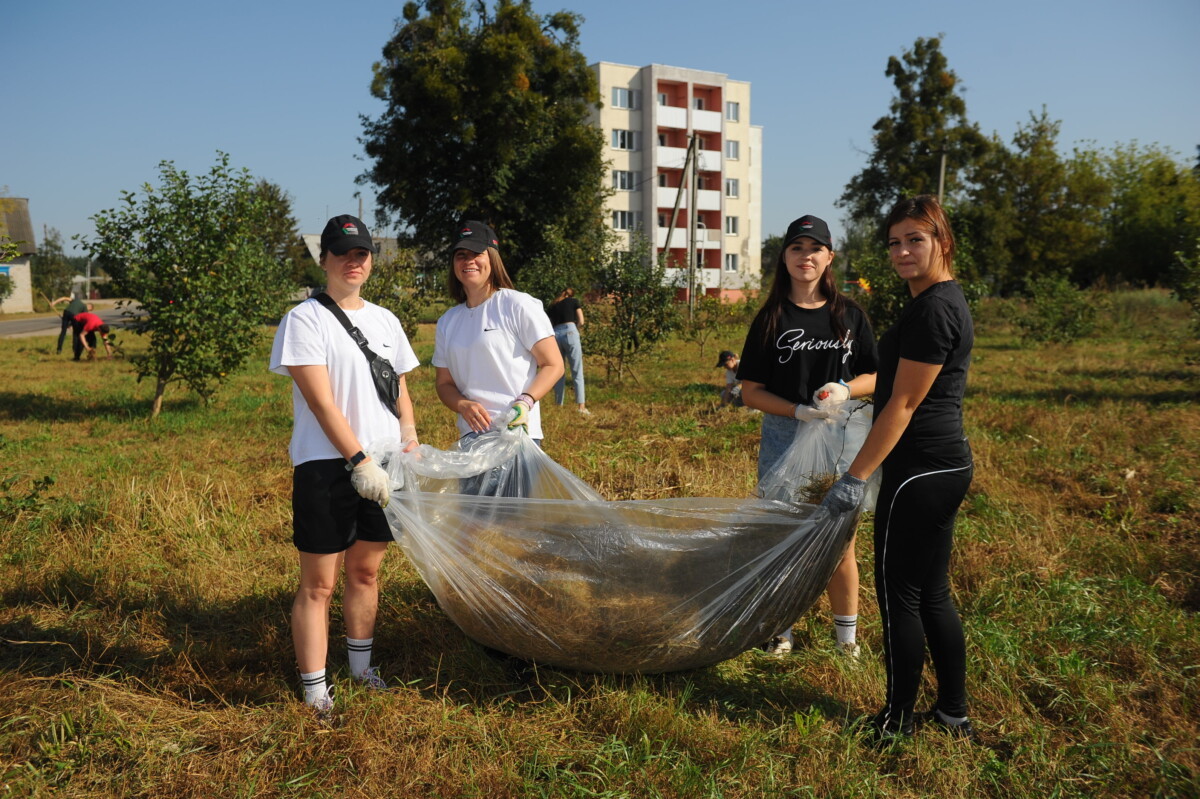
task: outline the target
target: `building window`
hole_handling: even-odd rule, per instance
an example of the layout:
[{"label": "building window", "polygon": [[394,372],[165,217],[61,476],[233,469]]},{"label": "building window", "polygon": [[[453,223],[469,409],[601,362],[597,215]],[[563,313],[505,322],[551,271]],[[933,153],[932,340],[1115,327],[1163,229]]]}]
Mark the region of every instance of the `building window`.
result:
[{"label": "building window", "polygon": [[705,110],[705,102],[703,97],[694,97],[693,100],[693,108],[696,110]]},{"label": "building window", "polygon": [[657,217],[657,223],[658,227],[663,228],[668,227],[668,213],[659,213]]},{"label": "building window", "polygon": [[641,176],[639,172],[618,170],[614,170],[612,174],[613,179],[612,184],[613,189],[620,191],[632,191],[636,190],[641,182]]},{"label": "building window", "polygon": [[640,107],[640,91],[626,88],[614,87],[612,94],[612,107],[616,108],[636,110]]},{"label": "building window", "polygon": [[663,106],[668,106],[668,97],[666,93],[661,92],[657,94],[657,99],[658,105]]},{"label": "building window", "polygon": [[668,187],[668,179],[666,173],[661,173],[657,175],[658,182],[658,186],[663,187]]},{"label": "building window", "polygon": [[725,254],[724,259],[724,271],[729,272],[738,272],[738,255],[730,253],[731,254]]},{"label": "building window", "polygon": [[740,104],[737,102],[725,102],[725,119],[729,121],[735,122],[739,121],[740,115]]},{"label": "building window", "polygon": [[729,178],[725,180],[725,196],[731,198],[735,198],[739,197],[739,179]]},{"label": "building window", "polygon": [[639,213],[635,211],[613,211],[613,228],[616,230],[628,231],[637,230],[640,226],[638,217]]},{"label": "building window", "polygon": [[725,147],[725,155],[728,160],[739,160],[740,154],[740,146],[738,141],[734,140],[727,140]]},{"label": "building window", "polygon": [[640,132],[636,131],[619,129],[612,130],[612,146],[614,149],[631,151],[640,149]]},{"label": "building window", "polygon": [[666,134],[661,134],[660,132],[657,136],[658,145],[663,147],[667,146],[667,138]]},{"label": "building window", "polygon": [[725,233],[728,235],[738,235],[738,216],[725,216]]}]

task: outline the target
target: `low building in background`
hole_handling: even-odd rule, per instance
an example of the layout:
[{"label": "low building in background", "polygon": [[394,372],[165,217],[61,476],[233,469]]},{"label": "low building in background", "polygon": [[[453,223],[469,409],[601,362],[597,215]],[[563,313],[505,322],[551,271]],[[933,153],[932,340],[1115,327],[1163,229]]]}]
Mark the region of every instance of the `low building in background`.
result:
[{"label": "low building in background", "polygon": [[33,312],[33,292],[31,274],[31,256],[38,251],[29,212],[28,199],[0,197],[0,234],[7,235],[18,247],[18,256],[10,262],[0,264],[0,275],[7,275],[13,282],[13,293],[6,299],[0,302],[0,313]]}]

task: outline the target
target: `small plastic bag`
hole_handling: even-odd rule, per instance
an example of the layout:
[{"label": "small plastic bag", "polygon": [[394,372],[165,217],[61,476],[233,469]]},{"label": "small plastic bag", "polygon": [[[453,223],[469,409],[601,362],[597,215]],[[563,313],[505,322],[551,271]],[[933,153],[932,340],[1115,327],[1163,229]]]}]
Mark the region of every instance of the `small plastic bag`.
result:
[{"label": "small plastic bag", "polygon": [[[871,427],[873,406],[867,402],[851,400],[830,409],[802,408],[807,418],[798,425],[792,442],[775,465],[760,481],[756,489],[756,496],[788,502],[819,504],[833,482],[847,470],[864,443]],[[862,510],[873,510],[878,495],[879,475],[878,469],[867,481]]]}]

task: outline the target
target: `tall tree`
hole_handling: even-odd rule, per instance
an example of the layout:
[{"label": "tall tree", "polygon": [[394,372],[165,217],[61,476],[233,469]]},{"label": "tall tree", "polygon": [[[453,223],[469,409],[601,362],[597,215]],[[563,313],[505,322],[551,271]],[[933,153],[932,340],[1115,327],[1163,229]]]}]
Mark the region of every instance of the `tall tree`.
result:
[{"label": "tall tree", "polygon": [[394,36],[384,47],[383,60],[375,64],[371,92],[388,104],[378,120],[363,119],[365,152],[375,163],[358,180],[378,187],[380,225],[390,222],[408,233],[419,249],[438,253],[448,244],[455,226],[464,218],[484,219],[498,231],[511,272],[543,254],[555,239],[570,241],[581,256],[602,252],[605,245],[603,144],[600,132],[589,123],[589,112],[599,101],[595,78],[578,48],[579,17],[566,11],[539,17],[528,1],[498,0],[493,10],[481,0],[468,12],[465,0],[425,0],[406,3]]},{"label": "tall tree", "polygon": [[947,194],[959,192],[964,188],[973,167],[988,152],[989,140],[967,119],[965,102],[959,90],[959,81],[940,49],[941,38],[920,38],[899,58],[890,56],[885,74],[893,80],[896,90],[888,115],[880,118],[874,125],[873,147],[867,167],[851,179],[838,203],[856,220],[878,220],[901,197],[916,194],[937,194],[943,154],[945,158],[945,185]]},{"label": "tall tree", "polygon": [[310,265],[314,263],[305,246],[292,210],[292,198],[283,188],[262,178],[253,188],[262,206],[266,222],[262,232],[269,251],[296,285],[309,285]]},{"label": "tall tree", "polygon": [[277,316],[287,283],[283,266],[262,233],[270,223],[270,210],[247,170],[232,170],[227,153],[219,153],[217,162],[206,174],[195,178],[166,160],[159,164],[161,186],[142,185],[142,195],[122,191],[121,206],[94,215],[96,238],[82,241],[87,250],[105,264],[118,289],[140,305],[139,313],[126,312],[136,333],[150,336],[147,353],[132,359],[139,380],[148,376],[156,382],[151,416],[159,414],[165,389],[170,382],[181,381],[208,401],[227,376],[242,366],[263,334],[263,320]]},{"label": "tall tree", "polygon": [[46,296],[48,301],[66,294],[71,289],[71,282],[74,272],[70,259],[65,254],[61,232],[54,228],[48,228],[38,251],[31,259],[31,274],[34,288]]}]

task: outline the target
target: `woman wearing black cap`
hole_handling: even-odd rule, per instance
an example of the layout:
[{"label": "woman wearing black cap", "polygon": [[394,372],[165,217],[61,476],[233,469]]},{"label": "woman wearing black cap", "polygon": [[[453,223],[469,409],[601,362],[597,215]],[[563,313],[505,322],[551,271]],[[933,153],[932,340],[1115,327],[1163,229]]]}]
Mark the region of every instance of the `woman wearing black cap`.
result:
[{"label": "woman wearing black cap", "polygon": [[[764,412],[757,474],[760,480],[773,467],[790,444],[809,404],[823,406],[874,393],[876,361],[875,339],[864,310],[839,291],[832,265],[835,255],[827,224],[817,217],[806,215],[794,221],[788,228],[776,264],[774,280],[764,306],[755,317],[745,342],[736,376],[742,381],[743,404]],[[839,651],[857,657],[858,571],[853,541],[828,586]],[[769,653],[784,654],[792,650],[791,624],[766,645]]]},{"label": "woman wearing black cap", "polygon": [[[270,371],[293,378],[294,425],[289,450],[293,466],[293,541],[300,553],[300,584],[292,608],[292,634],[306,701],[324,719],[333,709],[333,694],[325,679],[330,601],[341,571],[345,576],[343,610],[351,677],[376,690],[387,686],[370,663],[379,592],[377,575],[392,534],[382,510],[391,494],[385,470],[364,453],[374,443],[402,439],[406,451],[417,446],[414,413],[403,375],[419,364],[399,321],[390,311],[361,299],[360,291],[371,272],[375,247],[367,227],[355,217],[344,215],[330,219],[321,235],[320,265],[328,277],[324,294],[302,302],[284,316],[276,333],[270,361]],[[402,391],[394,409],[386,406],[378,394],[368,359],[332,309],[321,304],[327,297],[363,336],[372,352],[393,364]]]},{"label": "woman wearing black cap", "polygon": [[[963,428],[962,405],[973,340],[973,323],[963,292],[953,275],[954,238],[947,218],[935,197],[921,196],[900,201],[887,218],[887,245],[895,272],[907,282],[911,298],[897,321],[882,337],[874,426],[848,471],[830,490],[822,503],[836,513],[859,505],[866,477],[882,465],[882,481],[875,514],[875,580],[882,621],[887,684],[884,708],[870,721],[870,732],[879,741],[912,734],[916,721],[925,721],[965,738],[976,737],[967,715],[965,644],[961,621],[950,594],[948,571],[956,514],[973,477],[973,459]],[[932,710],[915,718],[914,710],[927,646],[937,678],[937,698]]]},{"label": "woman wearing black cap", "polygon": [[502,418],[511,410],[518,412],[509,427],[522,425],[536,442],[543,438],[538,401],[550,391],[565,371],[552,326],[541,302],[529,295],[515,290],[498,251],[498,239],[489,225],[478,221],[467,221],[455,233],[455,242],[451,248],[448,282],[450,294],[459,304],[447,310],[437,322],[433,364],[436,369],[436,391],[443,404],[457,413],[457,427],[462,436],[488,431],[495,418]]}]

